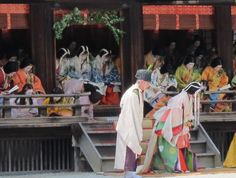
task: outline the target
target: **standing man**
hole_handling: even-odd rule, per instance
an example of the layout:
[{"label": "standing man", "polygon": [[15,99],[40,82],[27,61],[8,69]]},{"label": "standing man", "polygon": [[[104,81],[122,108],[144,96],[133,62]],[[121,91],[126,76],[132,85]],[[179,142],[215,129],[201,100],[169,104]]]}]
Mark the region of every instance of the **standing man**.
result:
[{"label": "standing man", "polygon": [[130,87],[124,94],[121,99],[120,105],[121,109],[121,113],[120,113],[116,129],[117,131],[116,156],[115,154],[115,169],[125,170],[125,178],[141,178],[141,176],[136,175],[135,171],[137,166],[136,159],[137,161],[137,156],[141,154],[142,150],[140,143],[141,143],[143,136],[142,123],[144,115],[143,112],[144,103],[143,96],[143,92],[150,87],[151,75],[151,71],[144,69],[139,69],[135,76],[137,80],[135,84]]}]

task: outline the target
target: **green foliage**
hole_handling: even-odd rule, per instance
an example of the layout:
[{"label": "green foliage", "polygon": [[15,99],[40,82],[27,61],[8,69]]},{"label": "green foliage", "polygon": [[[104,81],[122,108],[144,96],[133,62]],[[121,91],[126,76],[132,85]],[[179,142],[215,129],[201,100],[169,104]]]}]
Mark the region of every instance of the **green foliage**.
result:
[{"label": "green foliage", "polygon": [[112,33],[118,45],[120,40],[125,32],[115,26],[125,20],[123,18],[118,16],[118,12],[114,10],[110,10],[90,11],[86,19],[84,16],[78,8],[74,8],[74,9],[71,13],[64,15],[64,17],[60,20],[54,23],[53,27],[55,34],[56,39],[62,39],[62,35],[65,28],[71,26],[71,25],[82,24],[101,24],[107,27]]}]

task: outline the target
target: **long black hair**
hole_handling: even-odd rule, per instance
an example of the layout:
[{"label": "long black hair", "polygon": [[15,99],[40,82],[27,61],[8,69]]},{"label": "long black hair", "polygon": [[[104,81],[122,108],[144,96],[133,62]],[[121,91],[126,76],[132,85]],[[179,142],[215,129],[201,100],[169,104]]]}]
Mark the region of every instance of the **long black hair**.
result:
[{"label": "long black hair", "polygon": [[86,84],[84,84],[84,91],[87,92],[91,92],[91,95],[89,95],[89,99],[91,103],[95,104],[96,103],[102,99],[103,95],[98,91],[99,89],[98,87],[88,83]]},{"label": "long black hair", "polygon": [[[19,97],[15,99],[15,104],[20,105],[26,105],[26,99],[28,98],[29,102],[30,105],[34,104],[33,103],[33,101],[31,97],[27,97],[27,98],[25,97],[19,98]],[[23,88],[21,92],[17,93],[20,95],[25,95],[27,91],[27,90],[32,89],[33,89],[33,86],[31,84],[27,83],[26,83]],[[18,102],[19,100],[19,104]]]},{"label": "long black hair", "polygon": [[[57,87],[55,87],[54,89],[53,87],[52,94],[64,94],[63,90],[61,88]],[[63,97],[59,98],[61,99],[55,102],[53,98],[54,97],[50,97],[49,104],[53,104],[60,103],[62,101]]]}]

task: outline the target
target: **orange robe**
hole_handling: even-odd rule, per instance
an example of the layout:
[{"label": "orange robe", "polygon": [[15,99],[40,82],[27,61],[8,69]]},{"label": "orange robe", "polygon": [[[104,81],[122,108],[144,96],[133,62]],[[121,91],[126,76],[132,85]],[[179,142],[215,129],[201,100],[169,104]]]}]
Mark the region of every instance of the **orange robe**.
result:
[{"label": "orange robe", "polygon": [[215,91],[224,86],[228,84],[228,77],[224,71],[223,69],[219,71],[215,71],[213,67],[209,66],[207,67],[206,67],[202,73],[202,80],[204,80],[208,81],[209,90],[211,91]]},{"label": "orange robe", "polygon": [[171,97],[169,96],[164,96],[161,98],[160,99],[156,104],[152,110],[146,115],[147,118],[154,119],[154,115],[156,111],[158,111],[161,107],[166,106],[168,102]]},{"label": "orange robe", "polygon": [[[215,71],[213,67],[209,66],[205,68],[202,74],[202,80],[204,80],[208,81],[209,90],[212,91],[216,91],[222,87],[228,84],[228,77],[222,68],[220,71]],[[217,103],[214,108],[214,111],[217,112],[230,111],[231,105],[226,103]],[[219,94],[217,98],[218,100],[222,100],[224,98],[225,94]]]},{"label": "orange robe", "polygon": [[19,89],[18,92],[21,92],[25,84],[28,83],[32,84],[34,91],[39,92],[45,94],[45,91],[43,87],[40,79],[35,75],[31,73],[30,75],[25,72],[24,69],[20,69],[14,74],[12,80],[13,78],[14,85],[18,85]]}]

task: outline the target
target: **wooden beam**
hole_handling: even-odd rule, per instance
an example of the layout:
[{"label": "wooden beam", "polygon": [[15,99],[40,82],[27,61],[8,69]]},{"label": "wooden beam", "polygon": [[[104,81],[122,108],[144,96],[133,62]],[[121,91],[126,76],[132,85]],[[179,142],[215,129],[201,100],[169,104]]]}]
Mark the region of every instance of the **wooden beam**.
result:
[{"label": "wooden beam", "polygon": [[232,34],[231,7],[230,5],[218,5],[220,6],[215,6],[215,18],[217,41],[217,47],[219,56],[222,58],[223,62],[223,66],[228,75],[231,77],[233,76],[233,64],[232,47],[233,39]]},{"label": "wooden beam", "polygon": [[43,3],[34,3],[36,4],[31,4],[30,9],[31,38],[32,52],[32,57],[35,63],[36,69],[36,74],[39,76],[46,91],[49,92],[55,87],[55,53],[54,49],[55,42],[53,33],[52,29],[53,25],[53,13],[52,9],[49,4]]}]

